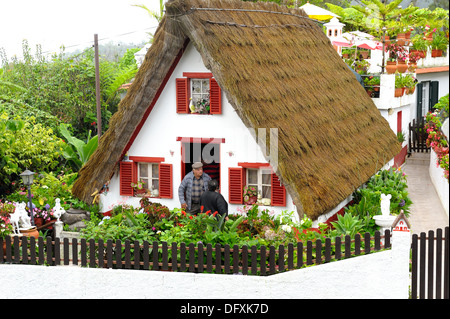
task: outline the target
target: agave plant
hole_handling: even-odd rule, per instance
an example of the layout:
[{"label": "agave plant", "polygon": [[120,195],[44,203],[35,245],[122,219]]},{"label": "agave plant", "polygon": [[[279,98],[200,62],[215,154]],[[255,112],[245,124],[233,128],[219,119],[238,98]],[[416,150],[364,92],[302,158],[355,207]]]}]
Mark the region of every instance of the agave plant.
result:
[{"label": "agave plant", "polygon": [[363,229],[363,221],[360,220],[358,216],[353,216],[349,213],[347,212],[343,215],[338,215],[338,219],[337,222],[331,222],[332,226],[333,225],[340,235],[350,235],[350,237],[354,237],[357,233]]}]

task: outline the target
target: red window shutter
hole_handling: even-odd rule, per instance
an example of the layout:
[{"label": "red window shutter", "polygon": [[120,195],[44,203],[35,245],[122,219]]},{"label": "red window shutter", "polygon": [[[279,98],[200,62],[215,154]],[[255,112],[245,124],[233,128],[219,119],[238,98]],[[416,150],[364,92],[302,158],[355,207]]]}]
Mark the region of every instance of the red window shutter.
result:
[{"label": "red window shutter", "polygon": [[176,81],[176,105],[177,113],[189,113],[189,100],[188,83],[188,79],[186,78],[177,78]]},{"label": "red window shutter", "polygon": [[222,102],[221,97],[221,90],[219,86],[214,78],[210,78],[210,113],[213,114],[221,114],[221,106]]},{"label": "red window shutter", "polygon": [[242,168],[229,168],[229,203],[234,204],[243,204],[243,188],[245,184],[245,170]]},{"label": "red window shutter", "polygon": [[120,162],[120,195],[125,196],[133,196],[133,189],[130,184],[134,182],[135,171],[134,166],[135,166],[134,162],[127,162],[123,161],[125,162]]},{"label": "red window shutter", "polygon": [[272,173],[271,184],[271,205],[274,206],[286,206],[286,191],[284,185],[282,185],[278,177],[275,173]]},{"label": "red window shutter", "polygon": [[160,164],[159,167],[159,196],[162,198],[173,198],[173,191],[172,164]]}]

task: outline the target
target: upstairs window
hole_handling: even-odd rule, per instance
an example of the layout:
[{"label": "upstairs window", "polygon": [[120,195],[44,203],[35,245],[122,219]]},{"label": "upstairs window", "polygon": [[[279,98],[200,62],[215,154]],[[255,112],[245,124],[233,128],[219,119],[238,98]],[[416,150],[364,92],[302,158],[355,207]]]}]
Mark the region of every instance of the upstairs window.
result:
[{"label": "upstairs window", "polygon": [[216,81],[212,76],[212,73],[183,73],[184,78],[176,78],[176,112],[182,114],[221,114],[221,90]]},{"label": "upstairs window", "polygon": [[191,93],[190,98],[189,109],[190,113],[206,114],[210,114],[210,79],[191,79]]}]

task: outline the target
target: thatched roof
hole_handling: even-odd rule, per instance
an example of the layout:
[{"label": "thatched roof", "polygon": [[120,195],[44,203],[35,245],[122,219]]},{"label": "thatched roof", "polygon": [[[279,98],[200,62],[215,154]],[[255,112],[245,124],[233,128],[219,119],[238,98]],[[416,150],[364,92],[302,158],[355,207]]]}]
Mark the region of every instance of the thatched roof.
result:
[{"label": "thatched roof", "polygon": [[395,135],[372,101],[334,49],[320,26],[299,9],[291,9],[271,3],[257,3],[234,0],[173,0],[166,3],[166,13],[155,35],[153,44],[149,50],[132,86],[111,120],[108,131],[102,137],[97,150],[86,165],[80,170],[78,179],[73,188],[74,195],[85,201],[90,201],[93,189],[100,188],[111,176],[124,153],[133,134],[142,124],[145,117],[153,106],[154,99],[173,63],[188,41],[192,42],[201,55],[205,66],[210,69],[228,100],[248,128],[278,128],[278,169],[277,174],[294,200],[300,215],[306,214],[313,219],[335,207],[401,150]]}]

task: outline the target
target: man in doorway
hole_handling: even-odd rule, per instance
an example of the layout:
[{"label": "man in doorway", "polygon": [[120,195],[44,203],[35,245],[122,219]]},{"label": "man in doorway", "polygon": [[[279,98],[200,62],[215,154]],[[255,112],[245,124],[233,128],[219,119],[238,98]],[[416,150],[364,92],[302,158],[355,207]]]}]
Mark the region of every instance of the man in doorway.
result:
[{"label": "man in doorway", "polygon": [[179,187],[178,192],[181,207],[191,214],[195,215],[200,212],[200,198],[203,193],[208,189],[208,183],[211,179],[209,175],[203,172],[203,164],[200,162],[195,162],[192,166],[192,171],[187,174],[183,179]]},{"label": "man in doorway", "polygon": [[209,211],[214,214],[216,212],[221,216],[215,216],[218,218],[223,215],[228,216],[228,204],[224,198],[221,194],[217,192],[219,186],[217,180],[213,179],[208,182],[208,191],[203,193],[200,199],[200,204],[203,209],[203,214]]}]

